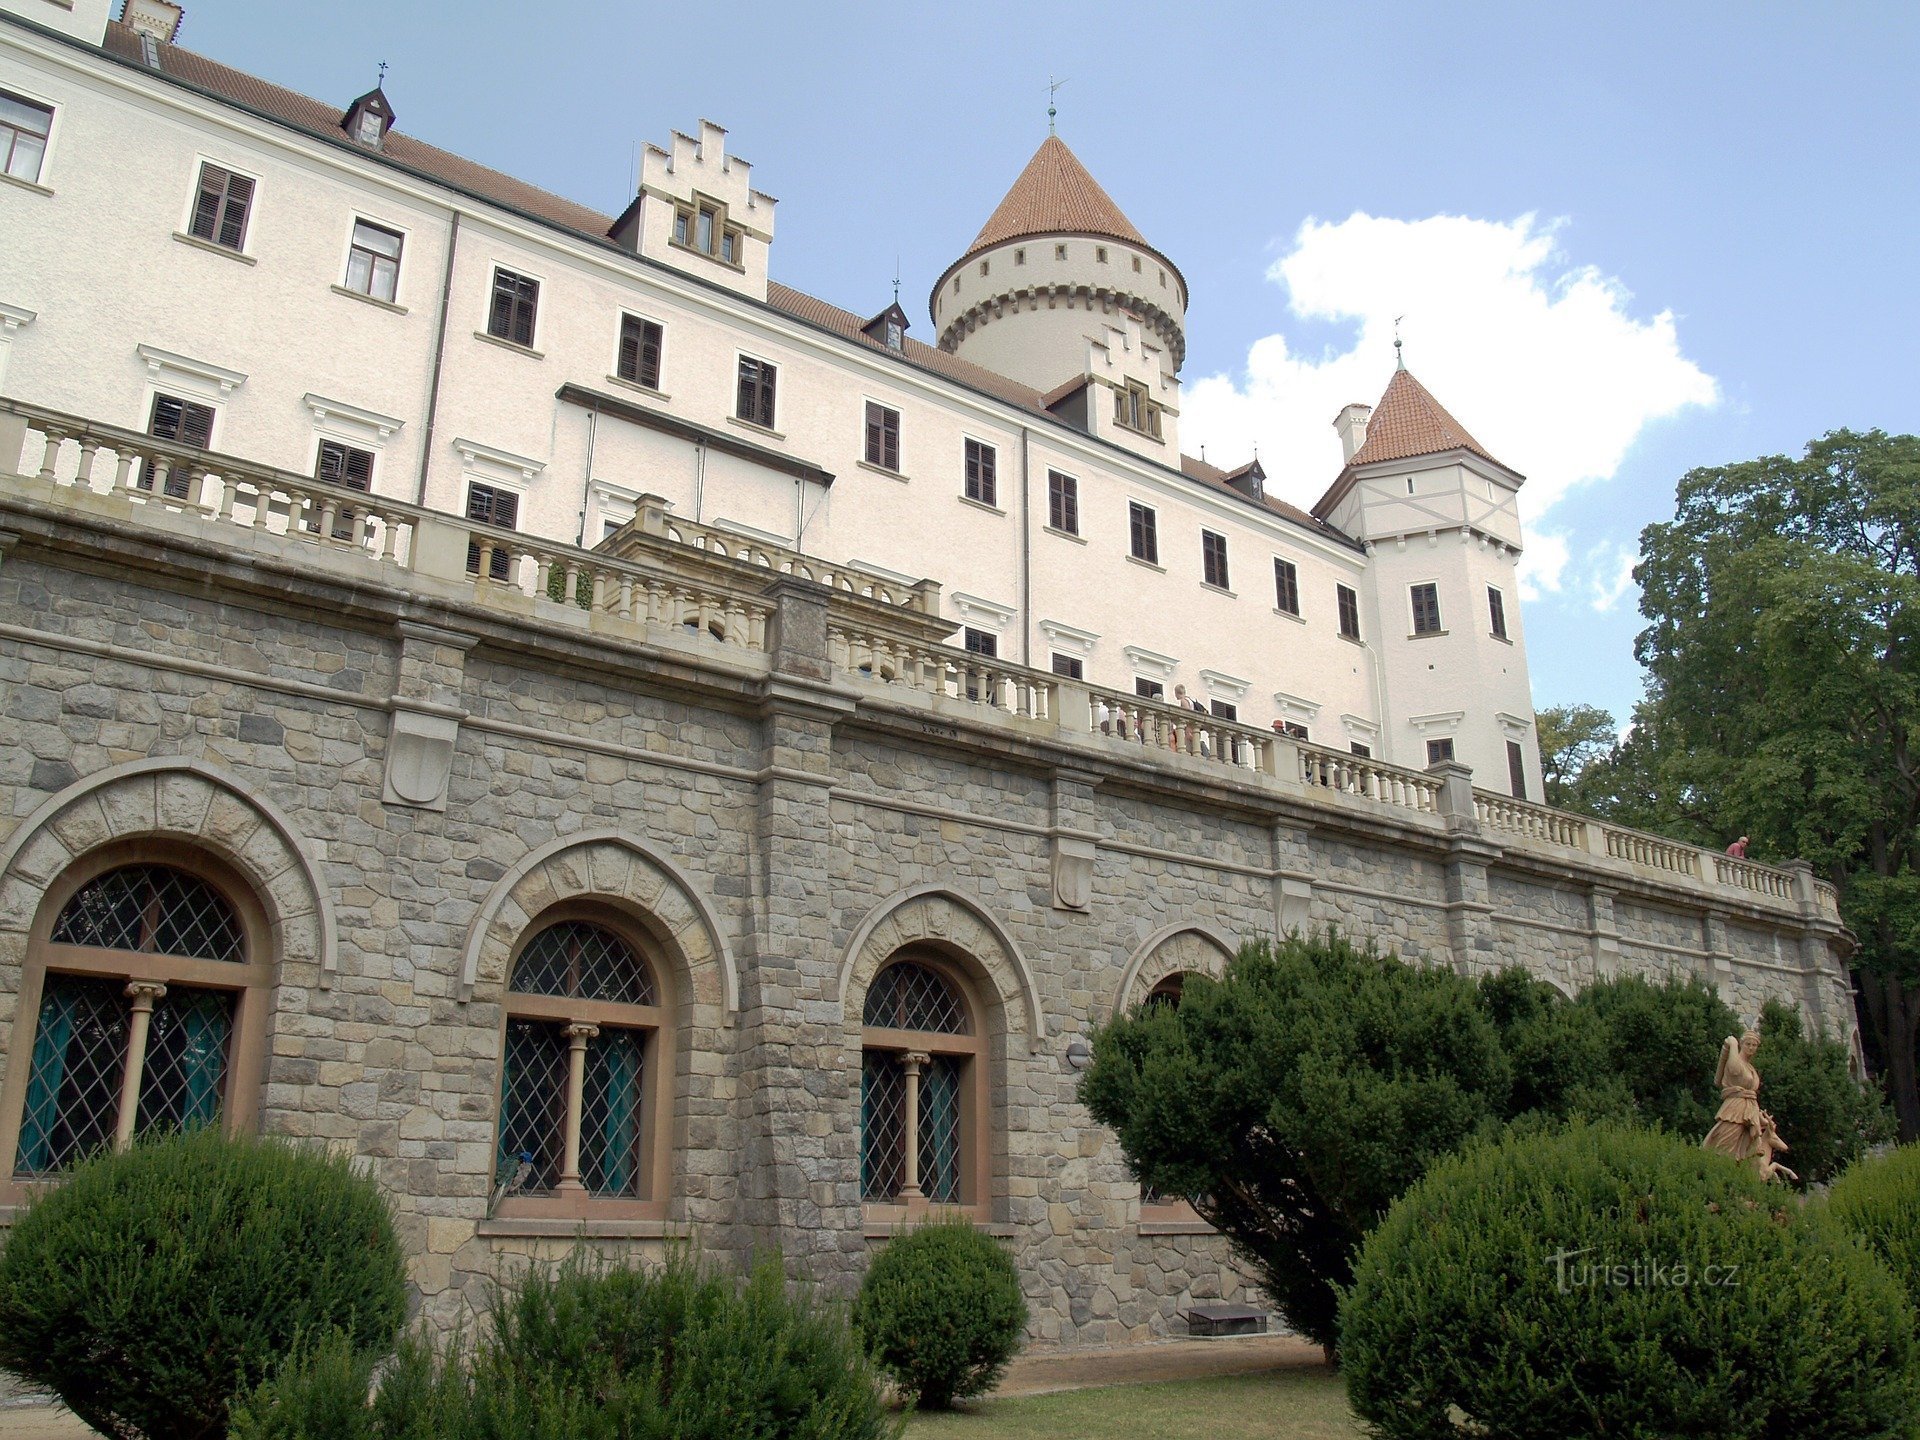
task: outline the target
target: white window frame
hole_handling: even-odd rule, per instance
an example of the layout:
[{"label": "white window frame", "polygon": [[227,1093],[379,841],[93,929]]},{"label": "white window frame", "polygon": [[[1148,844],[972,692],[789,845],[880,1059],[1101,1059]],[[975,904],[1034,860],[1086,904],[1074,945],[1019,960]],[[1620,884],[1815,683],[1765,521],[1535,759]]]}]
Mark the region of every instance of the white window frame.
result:
[{"label": "white window frame", "polygon": [[[355,296],[405,309],[401,291],[410,268],[408,262],[413,240],[411,228],[358,211],[350,211],[337,269],[340,279],[337,285]],[[372,292],[355,290],[347,283],[356,226],[359,222],[398,236],[401,241],[401,254],[395,279],[395,291],[392,300],[383,300]]]},{"label": "white window frame", "polygon": [[[255,258],[257,227],[263,190],[263,179],[259,173],[205,152],[195,152],[192,160],[184,202],[176,233],[198,245],[205,245],[229,254]],[[191,235],[203,167],[210,164],[251,181],[254,188],[248,204],[246,223],[241,245],[236,248],[221,245],[217,241]]]},{"label": "white window frame", "polygon": [[[646,393],[668,398],[664,392],[667,321],[663,318],[628,306],[622,306],[616,309],[611,362],[607,374],[625,385],[636,387]],[[647,324],[657,325],[661,332],[659,386],[647,387],[642,381],[621,376],[619,372],[620,348],[624,321],[629,318]]]},{"label": "white window frame", "polygon": [[[544,324],[553,299],[549,277],[519,263],[494,256],[485,261],[487,282],[483,288],[481,314],[476,332],[479,337],[506,345],[517,350],[538,352]],[[534,282],[540,287],[536,300],[533,333],[525,346],[507,336],[494,336],[490,330],[492,302],[497,274],[500,270]]]},{"label": "white window frame", "polygon": [[31,181],[15,176],[0,174],[0,183],[10,183],[48,193],[52,193],[51,174],[55,164],[56,148],[62,125],[64,107],[45,94],[16,85],[10,76],[0,90],[25,103],[47,109],[50,113],[48,131],[37,177]]}]

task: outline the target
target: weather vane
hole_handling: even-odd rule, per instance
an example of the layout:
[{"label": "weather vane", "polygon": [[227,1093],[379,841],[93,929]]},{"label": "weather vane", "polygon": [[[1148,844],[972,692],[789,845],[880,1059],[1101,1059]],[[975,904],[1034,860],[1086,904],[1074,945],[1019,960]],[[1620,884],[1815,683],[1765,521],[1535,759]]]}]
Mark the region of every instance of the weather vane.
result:
[{"label": "weather vane", "polygon": [[1048,114],[1049,120],[1049,135],[1057,133],[1055,124],[1057,113],[1056,102],[1057,92],[1067,81],[1063,79],[1055,80],[1050,73]]},{"label": "weather vane", "polygon": [[1396,353],[1396,370],[1405,370],[1402,352],[1402,342],[1399,328],[1404,315],[1394,317],[1394,346]]},{"label": "weather vane", "polygon": [[383,87],[384,83],[384,79],[389,67],[387,62],[383,61],[378,64],[378,71],[377,88]]},{"label": "weather vane", "polygon": [[900,275],[900,257],[896,253],[895,275],[892,282],[893,288],[893,304],[898,305],[901,282]]}]

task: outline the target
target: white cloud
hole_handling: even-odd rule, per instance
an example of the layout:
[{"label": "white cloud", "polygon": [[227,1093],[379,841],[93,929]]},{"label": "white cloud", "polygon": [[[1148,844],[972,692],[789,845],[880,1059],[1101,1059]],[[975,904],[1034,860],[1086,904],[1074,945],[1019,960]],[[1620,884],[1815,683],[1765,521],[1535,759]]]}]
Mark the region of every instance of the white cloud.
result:
[{"label": "white cloud", "polygon": [[[1630,294],[1619,280],[1565,258],[1556,226],[1526,215],[1507,223],[1447,215],[1406,222],[1357,213],[1342,222],[1307,221],[1269,274],[1286,288],[1293,316],[1356,326],[1352,348],[1296,355],[1284,334],[1267,335],[1251,347],[1243,374],[1200,377],[1185,387],[1182,447],[1193,452],[1203,440],[1216,464],[1249,454],[1256,443],[1275,494],[1310,505],[1340,469],[1341,455],[1330,421],[1345,403],[1375,403],[1391,373],[1394,316],[1402,315],[1408,367],[1491,453],[1529,478],[1521,499],[1530,530],[1572,486],[1611,477],[1648,422],[1719,399],[1715,381],[1682,353],[1671,310],[1641,320],[1630,313]],[[1567,562],[1566,537],[1556,552],[1528,558],[1534,587],[1558,591]],[[1551,552],[1555,537],[1535,531],[1531,548]]]},{"label": "white cloud", "polygon": [[1522,600],[1531,602],[1545,592],[1559,593],[1563,589],[1564,575],[1571,558],[1567,535],[1534,530],[1525,537],[1525,547],[1518,566],[1518,584]]},{"label": "white cloud", "polygon": [[1587,572],[1589,576],[1591,608],[1596,612],[1605,613],[1613,610],[1634,588],[1633,570],[1639,560],[1638,550],[1632,545],[1603,542],[1591,551],[1588,558]]}]

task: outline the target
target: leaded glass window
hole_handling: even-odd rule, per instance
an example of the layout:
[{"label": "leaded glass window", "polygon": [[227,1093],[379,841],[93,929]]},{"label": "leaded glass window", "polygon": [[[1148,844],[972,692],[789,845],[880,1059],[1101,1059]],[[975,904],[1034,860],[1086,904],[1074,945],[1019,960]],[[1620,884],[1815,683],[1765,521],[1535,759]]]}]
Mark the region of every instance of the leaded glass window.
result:
[{"label": "leaded glass window", "polygon": [[970,1078],[980,1058],[967,1003],[958,985],[933,965],[903,959],[881,970],[868,987],[863,1008],[864,1037],[861,1091],[861,1179],[863,1199],[869,1202],[959,1204],[969,1201],[965,1156],[973,1103]]},{"label": "leaded glass window", "polygon": [[231,906],[211,885],[187,872],[163,865],[133,865],[112,870],[81,888],[62,910],[49,937],[55,943],[155,954],[240,962],[244,959],[240,928]]}]

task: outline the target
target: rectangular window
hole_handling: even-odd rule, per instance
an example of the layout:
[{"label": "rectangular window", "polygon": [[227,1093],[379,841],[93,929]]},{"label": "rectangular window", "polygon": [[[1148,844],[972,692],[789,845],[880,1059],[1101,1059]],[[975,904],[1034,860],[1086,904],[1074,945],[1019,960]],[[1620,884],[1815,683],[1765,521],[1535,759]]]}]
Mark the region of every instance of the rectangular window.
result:
[{"label": "rectangular window", "polygon": [[1305,741],[1310,740],[1310,734],[1308,729],[1305,725],[1298,722],[1287,720],[1275,722],[1275,727],[1282,734],[1290,738]]},{"label": "rectangular window", "polygon": [[1205,583],[1223,589],[1230,589],[1226,537],[1215,532],[1202,530],[1203,574]]},{"label": "rectangular window", "polygon": [[1359,742],[1351,742],[1349,747],[1352,754],[1361,758],[1370,758],[1372,753],[1369,745]]},{"label": "rectangular window", "polygon": [[1440,633],[1442,627],[1436,584],[1427,583],[1412,586],[1410,591],[1413,621],[1413,632],[1416,636]]},{"label": "rectangular window", "polygon": [[356,220],[353,231],[344,288],[390,303],[395,301],[403,238],[397,233],[364,221]]},{"label": "rectangular window", "polygon": [[1231,703],[1212,699],[1210,703],[1210,711],[1214,718],[1230,721],[1238,721],[1237,706]]},{"label": "rectangular window", "polygon": [[1489,586],[1487,590],[1491,633],[1496,638],[1504,640],[1508,639],[1503,594],[1499,589]]},{"label": "rectangular window", "polygon": [[1130,532],[1130,552],[1133,557],[1154,564],[1158,564],[1157,537],[1157,522],[1154,510],[1137,502],[1129,502]]},{"label": "rectangular window", "polygon": [[1338,584],[1337,591],[1339,634],[1346,638],[1357,640],[1361,638],[1357,593],[1350,587]]},{"label": "rectangular window", "polygon": [[742,263],[742,232],[730,228],[722,231],[720,259],[727,264],[738,265]]},{"label": "rectangular window", "polygon": [[770,429],[774,427],[776,366],[742,355],[739,360],[736,417]]},{"label": "rectangular window", "polygon": [[997,638],[995,634],[970,627],[964,627],[963,640],[964,649],[970,653],[991,657],[997,657]]},{"label": "rectangular window", "polygon": [[658,323],[630,315],[622,315],[616,373],[618,377],[657,391],[660,387],[663,344],[663,327]]},{"label": "rectangular window", "polygon": [[1450,738],[1430,740],[1426,744],[1427,762],[1429,766],[1454,759],[1454,740]]},{"label": "rectangular window", "polygon": [[210,163],[202,163],[190,231],[193,236],[236,251],[243,249],[247,221],[254,189],[254,181]]},{"label": "rectangular window", "polygon": [[1297,569],[1294,563],[1276,557],[1274,561],[1276,592],[1276,605],[1279,610],[1297,617],[1300,613]]},{"label": "rectangular window", "polygon": [[689,243],[689,231],[692,220],[691,213],[685,210],[678,210],[675,215],[673,230],[673,241],[684,246]]},{"label": "rectangular window", "polygon": [[[153,437],[204,450],[210,447],[214,413],[211,407],[168,395],[156,393],[153,399],[148,433]],[[164,483],[164,493],[169,499],[186,500],[190,498],[190,476],[177,466],[169,466]],[[153,488],[152,471],[143,464],[138,486],[149,491]]]},{"label": "rectangular window", "polygon": [[1162,682],[1142,677],[1136,677],[1134,682],[1136,695],[1142,698],[1160,700],[1164,698],[1164,686]]},{"label": "rectangular window", "polygon": [[53,111],[0,90],[0,173],[33,183],[39,182]]},{"label": "rectangular window", "polygon": [[[468,520],[510,530],[517,527],[518,494],[476,482],[470,484],[466,513]],[[505,582],[509,578],[511,559],[505,550],[496,547],[492,554],[489,573],[492,579]],[[467,566],[468,574],[478,574],[480,569],[481,545],[477,538],[469,543]]]},{"label": "rectangular window", "polygon": [[865,458],[867,463],[895,473],[900,470],[900,411],[868,400],[865,407]]},{"label": "rectangular window", "polygon": [[1077,680],[1084,680],[1084,662],[1080,658],[1056,653],[1052,655],[1051,669],[1054,674]]},{"label": "rectangular window", "polygon": [[1074,535],[1079,535],[1079,519],[1076,477],[1056,471],[1049,471],[1049,525],[1055,530]]},{"label": "rectangular window", "polygon": [[1160,433],[1159,407],[1151,398],[1146,386],[1129,381],[1125,386],[1115,391],[1115,414],[1117,422],[1132,429],[1158,437]]},{"label": "rectangular window", "polygon": [[695,248],[710,254],[714,254],[714,241],[717,213],[711,209],[703,207],[698,211],[695,234]]},{"label": "rectangular window", "polygon": [[1507,741],[1506,747],[1509,771],[1511,794],[1516,798],[1525,800],[1527,796],[1524,756],[1522,746],[1516,741]]},{"label": "rectangular window", "polygon": [[315,477],[325,483],[365,491],[370,490],[374,456],[372,452],[329,440],[321,440]]},{"label": "rectangular window", "polygon": [[968,438],[964,446],[964,491],[966,498],[990,506],[997,506],[997,456],[995,447]]},{"label": "rectangular window", "polygon": [[529,348],[533,346],[539,289],[539,281],[497,267],[494,272],[492,299],[487,332],[493,336]]}]

